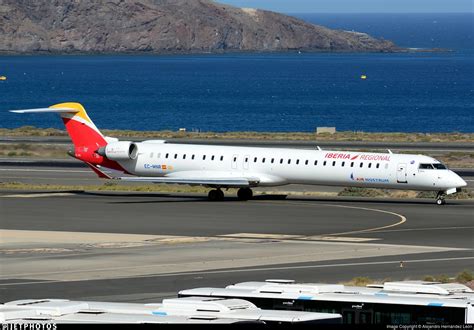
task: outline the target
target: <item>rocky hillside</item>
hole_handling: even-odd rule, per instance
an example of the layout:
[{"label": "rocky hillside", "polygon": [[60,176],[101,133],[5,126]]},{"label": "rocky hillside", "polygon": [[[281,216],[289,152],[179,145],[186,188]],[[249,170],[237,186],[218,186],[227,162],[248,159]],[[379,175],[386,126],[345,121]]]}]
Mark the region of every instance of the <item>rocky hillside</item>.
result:
[{"label": "rocky hillside", "polygon": [[321,26],[313,25],[292,17],[268,11],[232,7],[208,0],[55,0],[0,0],[0,53],[7,53],[145,53],[191,53],[237,51],[276,51],[299,50],[328,51],[393,51],[397,49],[392,42],[372,38],[366,34],[332,30]]}]

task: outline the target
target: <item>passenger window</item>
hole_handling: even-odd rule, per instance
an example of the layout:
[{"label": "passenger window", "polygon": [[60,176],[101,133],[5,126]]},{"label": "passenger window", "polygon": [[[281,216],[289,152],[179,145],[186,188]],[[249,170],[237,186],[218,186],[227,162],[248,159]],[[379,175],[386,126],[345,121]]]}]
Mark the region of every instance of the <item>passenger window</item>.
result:
[{"label": "passenger window", "polygon": [[283,163],[283,159],[280,159],[280,164],[282,164]]},{"label": "passenger window", "polygon": [[220,161],[223,161],[223,156],[221,156],[220,159]]},{"label": "passenger window", "polygon": [[186,159],[186,154],[183,154],[183,159]]},{"label": "passenger window", "polygon": [[361,169],[363,167],[363,163],[361,161],[360,166]]},{"label": "passenger window", "polygon": [[333,161],[332,166],[335,166],[336,165],[336,161]]},{"label": "passenger window", "polygon": [[315,167],[316,165],[317,167],[318,162],[316,159],[314,162]]},{"label": "passenger window", "polygon": [[341,167],[344,167],[345,164],[344,160],[341,164]]},{"label": "passenger window", "polygon": [[248,157],[246,157],[245,160],[245,162],[248,162]]},{"label": "passenger window", "polygon": [[179,155],[175,154],[174,157],[174,159],[177,159],[177,156]]},{"label": "passenger window", "polygon": [[214,154],[213,156],[212,154],[211,160],[213,161],[215,158]]},{"label": "passenger window", "polygon": [[323,166],[326,166],[327,162],[328,161],[324,161],[323,164]]},{"label": "passenger window", "polygon": [[291,159],[288,159],[288,164],[291,164]]},{"label": "passenger window", "polygon": [[258,162],[257,161],[257,157],[254,158],[254,163]]},{"label": "passenger window", "polygon": [[371,168],[372,163],[369,163],[368,166],[368,168]]},{"label": "passenger window", "polygon": [[193,153],[192,158],[193,161],[195,159],[195,155]]},{"label": "passenger window", "polygon": [[271,161],[272,165],[274,162],[274,158],[272,158]]},{"label": "passenger window", "polygon": [[161,153],[158,153],[157,156],[157,158],[161,158]]},{"label": "passenger window", "polygon": [[169,153],[166,153],[165,159],[166,157],[166,160],[169,156]]},{"label": "passenger window", "polygon": [[350,167],[354,167],[354,162],[351,162],[351,163]]},{"label": "passenger window", "polygon": [[203,160],[205,160],[206,159],[206,155],[203,155]]},{"label": "passenger window", "polygon": [[380,164],[378,162],[376,165],[377,170],[380,166]]},{"label": "passenger window", "polygon": [[262,158],[262,163],[265,163],[265,158]]},{"label": "passenger window", "polygon": [[235,163],[237,161],[237,157],[234,157],[233,160]]},{"label": "passenger window", "polygon": [[309,161],[310,160],[306,160],[305,163],[305,165],[308,165]]},{"label": "passenger window", "polygon": [[299,159],[297,159],[296,162],[297,166],[299,163]]}]

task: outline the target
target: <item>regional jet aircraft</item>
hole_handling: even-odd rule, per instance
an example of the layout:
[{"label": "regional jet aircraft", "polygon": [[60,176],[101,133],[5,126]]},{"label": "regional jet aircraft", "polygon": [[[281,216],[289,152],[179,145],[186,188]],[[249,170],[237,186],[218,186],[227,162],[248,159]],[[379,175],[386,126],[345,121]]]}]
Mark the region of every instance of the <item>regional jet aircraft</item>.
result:
[{"label": "regional jet aircraft", "polygon": [[[140,142],[123,141],[103,135],[92,122],[82,105],[78,103],[61,103],[46,108],[22,110],[11,110],[17,113],[59,113],[74,144],[74,149],[69,152],[70,155],[84,162],[101,178],[138,182],[197,185],[212,188],[208,195],[209,200],[218,201],[225,199],[222,189],[237,188],[239,200],[249,200],[254,196],[251,188],[262,186],[276,186],[292,184],[322,185],[432,191],[438,192],[436,202],[439,206],[445,203],[444,196],[457,192],[466,185],[465,181],[436,159],[422,155],[359,152],[297,149],[176,144],[161,140],[151,140]],[[112,177],[103,169],[114,169],[129,176]]]}]

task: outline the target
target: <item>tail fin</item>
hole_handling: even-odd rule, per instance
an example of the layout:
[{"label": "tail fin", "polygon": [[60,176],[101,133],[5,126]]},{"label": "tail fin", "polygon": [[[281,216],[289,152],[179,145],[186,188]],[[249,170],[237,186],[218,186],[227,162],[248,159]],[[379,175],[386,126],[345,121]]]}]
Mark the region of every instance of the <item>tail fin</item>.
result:
[{"label": "tail fin", "polygon": [[72,155],[76,158],[81,160],[89,164],[98,165],[122,171],[126,171],[116,162],[108,159],[100,155],[96,152],[98,149],[107,145],[106,139],[88,116],[83,106],[78,103],[71,102],[53,105],[48,108],[31,109],[23,110],[11,110],[11,112],[18,113],[58,113],[61,117],[68,133],[71,138],[74,145],[74,151]]},{"label": "tail fin", "polygon": [[81,104],[72,102],[62,103],[50,106],[49,108],[32,109],[24,110],[13,110],[10,112],[21,113],[58,113],[61,117],[68,133],[71,138],[75,148],[76,149],[83,147],[98,148],[106,145],[107,143],[104,137],[89,117]]}]

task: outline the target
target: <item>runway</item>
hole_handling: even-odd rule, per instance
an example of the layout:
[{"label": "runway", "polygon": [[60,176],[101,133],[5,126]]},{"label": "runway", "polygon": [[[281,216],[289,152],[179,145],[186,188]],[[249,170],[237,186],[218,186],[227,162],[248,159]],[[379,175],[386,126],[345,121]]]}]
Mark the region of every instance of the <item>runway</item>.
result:
[{"label": "runway", "polygon": [[470,201],[452,201],[444,207],[435,206],[431,200],[373,200],[361,198],[288,198],[282,201],[281,196],[266,196],[249,202],[239,202],[234,197],[219,203],[207,202],[206,196],[197,194],[81,193],[36,193],[11,191],[0,193],[0,207],[2,211],[0,256],[2,268],[0,276],[0,295],[4,301],[23,298],[57,298],[155,302],[166,296],[174,296],[178,290],[200,286],[223,286],[237,281],[287,278],[299,281],[324,282],[345,281],[357,276],[366,276],[377,279],[421,278],[425,275],[454,274],[465,269],[472,269],[474,228],[472,221],[474,203]]}]

